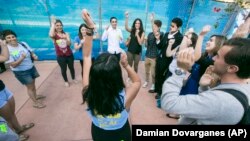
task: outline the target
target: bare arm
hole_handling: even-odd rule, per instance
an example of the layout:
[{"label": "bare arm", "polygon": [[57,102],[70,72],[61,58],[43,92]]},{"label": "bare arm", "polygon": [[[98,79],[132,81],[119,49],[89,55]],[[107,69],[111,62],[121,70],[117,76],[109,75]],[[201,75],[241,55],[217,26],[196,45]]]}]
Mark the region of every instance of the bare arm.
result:
[{"label": "bare arm", "polygon": [[[88,36],[88,34],[85,38],[84,47],[82,51],[83,51],[83,57],[84,61],[83,68],[83,87],[86,88],[84,87],[88,86],[89,82],[89,78],[90,68],[92,64],[91,59],[92,46],[93,36]],[[92,20],[90,15],[86,9],[83,9],[82,12],[82,17],[85,22],[89,28],[93,28],[94,26],[94,22]]]},{"label": "bare arm", "polygon": [[74,49],[77,50],[78,50],[83,47],[84,41],[84,39],[82,39],[78,45],[78,43],[74,43]]},{"label": "bare arm", "polygon": [[52,38],[54,38],[55,34],[55,23],[56,21],[54,16],[49,17],[51,18],[51,25],[49,33],[49,36]]},{"label": "bare arm", "polygon": [[240,37],[244,38],[247,37],[250,32],[250,18],[248,18],[244,23],[240,25],[233,35],[232,38]]},{"label": "bare arm", "polygon": [[14,68],[21,64],[24,59],[26,58],[26,54],[23,53],[19,59],[15,61],[10,63],[10,66]]},{"label": "bare arm", "polygon": [[151,26],[153,32],[154,30],[154,13],[151,13],[150,18]]},{"label": "bare arm", "polygon": [[131,30],[128,25],[128,20],[129,16],[128,12],[125,12],[125,27],[126,31],[131,32]]},{"label": "bare arm", "polygon": [[1,40],[0,38],[0,45],[1,51],[0,58],[0,62],[4,62],[8,60],[9,58],[9,53],[5,40]]},{"label": "bare arm", "polygon": [[[144,39],[145,33],[143,32],[140,38],[139,33],[136,32],[136,36],[139,44],[142,45],[144,41]],[[138,32],[139,32],[139,31],[138,30]]]},{"label": "bare arm", "polygon": [[180,45],[180,49],[178,50],[182,50],[188,47],[187,43],[188,43],[187,39],[188,41],[188,35],[193,33],[193,29],[191,28],[189,28],[187,32],[185,34]]},{"label": "bare arm", "polygon": [[205,25],[199,35],[197,41],[194,52],[194,57],[195,61],[199,60],[201,56],[202,52],[202,45],[204,38],[205,35],[211,30],[211,26],[209,25]]},{"label": "bare arm", "polygon": [[66,33],[66,37],[65,37],[67,45],[70,46],[71,45],[71,41],[69,33]]},{"label": "bare arm", "polygon": [[126,71],[127,71],[129,79],[130,78],[131,78],[132,84],[128,87],[126,89],[126,101],[125,106],[126,110],[129,110],[131,105],[133,101],[137,95],[141,86],[141,81],[139,75],[129,66],[131,65],[128,65],[127,57],[125,53],[121,55],[121,64]]}]

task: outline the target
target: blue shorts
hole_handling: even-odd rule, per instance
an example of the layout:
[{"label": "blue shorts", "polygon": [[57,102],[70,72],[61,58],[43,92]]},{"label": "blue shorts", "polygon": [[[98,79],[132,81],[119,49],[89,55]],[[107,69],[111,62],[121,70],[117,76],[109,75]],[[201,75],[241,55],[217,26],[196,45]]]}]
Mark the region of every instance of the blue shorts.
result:
[{"label": "blue shorts", "polygon": [[4,89],[0,91],[0,108],[4,107],[11,98],[13,95],[6,87]]},{"label": "blue shorts", "polygon": [[31,84],[35,78],[39,77],[40,76],[37,71],[34,65],[31,69],[23,71],[13,71],[13,74],[14,72],[16,78],[24,85]]}]

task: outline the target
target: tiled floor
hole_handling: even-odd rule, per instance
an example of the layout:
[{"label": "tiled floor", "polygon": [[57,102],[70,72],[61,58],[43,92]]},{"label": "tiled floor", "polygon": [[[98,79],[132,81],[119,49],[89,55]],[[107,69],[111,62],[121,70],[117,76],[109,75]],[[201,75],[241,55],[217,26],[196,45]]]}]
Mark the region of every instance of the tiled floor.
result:
[{"label": "tiled floor", "polygon": [[[0,75],[0,79],[3,80],[7,87],[13,92],[16,103],[16,112],[20,123],[34,122],[36,126],[26,132],[30,137],[29,141],[92,141],[90,129],[91,122],[85,110],[87,106],[81,104],[82,100],[81,95],[81,71],[79,62],[75,62],[76,77],[79,81],[78,85],[71,82],[71,78],[68,71],[68,77],[70,81],[70,87],[65,88],[59,67],[56,62],[52,61],[48,62],[45,61],[41,62],[36,62],[36,66],[41,76],[36,81],[37,93],[48,97],[42,101],[48,106],[43,109],[36,109],[32,107],[32,103],[27,94],[25,87],[18,82],[10,70],[1,74]],[[156,107],[156,102],[153,94],[148,93],[149,85],[148,88],[141,88],[139,93],[134,102],[131,108],[130,115],[130,124],[175,124],[176,120],[168,118],[164,115],[167,113]],[[144,81],[144,62],[140,62],[139,73],[142,79],[142,84]],[[124,73],[125,79],[127,75]]]}]

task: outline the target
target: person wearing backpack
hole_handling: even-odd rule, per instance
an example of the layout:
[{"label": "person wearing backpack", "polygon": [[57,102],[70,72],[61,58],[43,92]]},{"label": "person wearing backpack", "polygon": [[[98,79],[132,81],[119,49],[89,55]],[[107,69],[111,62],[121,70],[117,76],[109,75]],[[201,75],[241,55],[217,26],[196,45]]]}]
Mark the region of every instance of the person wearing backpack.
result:
[{"label": "person wearing backpack", "polygon": [[33,107],[39,109],[47,107],[38,99],[42,99],[46,97],[45,96],[36,94],[36,89],[35,82],[36,78],[40,76],[32,60],[32,58],[37,61],[38,57],[31,51],[31,49],[27,43],[23,42],[18,42],[17,36],[15,32],[11,30],[6,30],[4,31],[3,32],[3,36],[6,41],[9,52],[9,59],[6,63],[10,64],[10,67],[15,76],[21,84],[25,85],[27,89],[27,92],[29,96],[33,102]]},{"label": "person wearing backpack", "polygon": [[[200,93],[197,95],[192,94],[180,95],[180,90],[183,84],[183,78],[175,75],[172,76],[164,82],[163,91],[161,98],[161,102],[162,108],[168,113],[174,113],[182,116],[178,122],[180,124],[214,125],[224,125],[247,124],[246,119],[244,106],[238,97],[246,97],[241,99],[246,100],[249,107],[250,95],[250,84],[246,83],[250,76],[250,67],[249,69],[250,61],[250,39],[238,38],[234,38],[225,42],[223,46],[219,50],[217,55],[213,57],[214,65],[210,67],[202,77],[200,81]],[[177,61],[178,67],[185,71],[191,71],[194,61],[194,51],[192,48],[178,52]],[[216,85],[219,79],[220,83]],[[229,91],[225,90],[227,89],[232,89]]]}]

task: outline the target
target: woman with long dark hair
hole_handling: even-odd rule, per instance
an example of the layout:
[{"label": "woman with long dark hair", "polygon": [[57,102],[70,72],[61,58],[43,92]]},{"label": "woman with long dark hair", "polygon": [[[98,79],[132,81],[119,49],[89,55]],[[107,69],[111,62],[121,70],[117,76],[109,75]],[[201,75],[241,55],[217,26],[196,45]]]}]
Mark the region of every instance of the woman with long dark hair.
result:
[{"label": "woman with long dark hair", "polygon": [[133,23],[131,28],[128,27],[128,21],[129,15],[127,11],[125,14],[125,28],[129,33],[130,31],[130,36],[128,42],[126,43],[128,48],[127,54],[128,58],[128,62],[131,67],[134,66],[135,73],[136,72],[138,72],[138,68],[139,62],[141,58],[142,46],[144,39],[145,34],[144,32],[142,20],[140,18],[136,18]]},{"label": "woman with long dark hair", "polygon": [[69,87],[69,84],[67,76],[67,67],[69,67],[70,72],[72,79],[74,83],[78,83],[77,82],[75,78],[74,61],[74,57],[72,51],[70,47],[71,43],[70,36],[68,33],[64,32],[63,27],[62,21],[53,17],[51,17],[51,27],[49,33],[49,35],[53,41],[55,48],[57,57],[57,61],[61,69],[61,71],[65,84],[64,82],[65,87]]},{"label": "woman with long dark hair", "polygon": [[[119,141],[117,140],[131,141],[131,132],[128,118],[129,116],[129,109],[139,90],[141,85],[141,82],[139,77],[136,73],[128,64],[125,53],[121,55],[121,62],[114,54],[107,53],[101,54],[94,62],[91,66],[91,55],[93,35],[91,31],[87,35],[84,44],[83,52],[84,54],[83,77],[83,103],[87,103],[88,108],[88,112],[92,120],[92,125],[91,130],[92,136],[94,141]],[[94,24],[87,10],[83,10],[82,16],[88,27],[88,30],[93,30]],[[122,70],[121,65],[125,70],[131,79],[132,83],[129,87],[125,87],[122,76]]]}]

